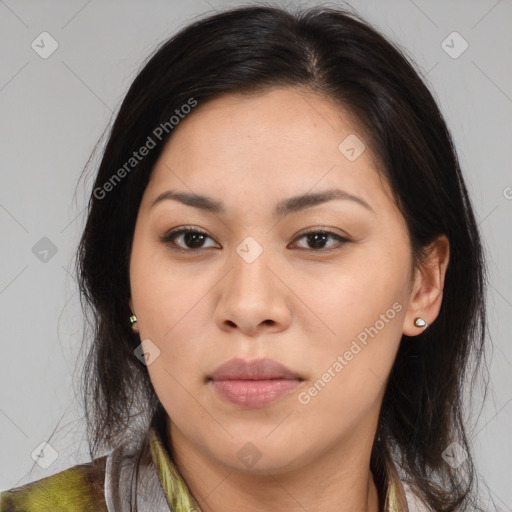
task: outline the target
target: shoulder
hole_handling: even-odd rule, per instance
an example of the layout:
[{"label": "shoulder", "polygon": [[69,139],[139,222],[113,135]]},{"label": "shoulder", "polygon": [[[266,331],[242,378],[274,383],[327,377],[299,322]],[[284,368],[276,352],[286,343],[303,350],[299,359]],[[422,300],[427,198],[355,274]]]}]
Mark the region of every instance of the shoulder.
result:
[{"label": "shoulder", "polygon": [[50,510],[54,512],[100,512],[107,511],[104,495],[105,464],[107,456],[103,456],[84,464],[77,465],[55,474],[25,485],[7,490],[0,493],[0,512],[41,512]]}]

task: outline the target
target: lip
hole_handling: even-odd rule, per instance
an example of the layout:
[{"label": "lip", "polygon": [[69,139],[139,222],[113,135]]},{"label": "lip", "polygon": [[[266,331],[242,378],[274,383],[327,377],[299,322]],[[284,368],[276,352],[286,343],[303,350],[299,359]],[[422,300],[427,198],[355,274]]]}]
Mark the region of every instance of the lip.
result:
[{"label": "lip", "polygon": [[255,380],[278,379],[300,379],[300,376],[282,364],[272,359],[264,358],[249,360],[245,360],[241,358],[234,358],[222,364],[213,371],[209,378],[213,380]]},{"label": "lip", "polygon": [[240,358],[235,358],[219,366],[208,378],[208,383],[221,397],[229,402],[242,407],[259,408],[270,404],[282,398],[293,390],[304,380],[299,375],[277,361],[268,358],[256,359],[248,361]]}]

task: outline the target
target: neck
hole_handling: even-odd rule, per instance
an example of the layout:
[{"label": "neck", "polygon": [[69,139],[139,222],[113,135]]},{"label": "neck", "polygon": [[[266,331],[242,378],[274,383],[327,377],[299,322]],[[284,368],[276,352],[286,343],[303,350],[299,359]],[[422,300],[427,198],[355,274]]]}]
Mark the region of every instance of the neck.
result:
[{"label": "neck", "polygon": [[241,471],[237,468],[224,464],[200,450],[185,437],[173,423],[169,422],[168,426],[172,449],[172,458],[198,504],[203,512],[223,512],[239,508],[247,512],[305,512],[379,512],[382,500],[370,468],[370,460],[371,446],[361,441],[366,437],[360,433],[334,447],[331,447],[321,456],[303,463],[288,470],[267,468],[256,470]]}]

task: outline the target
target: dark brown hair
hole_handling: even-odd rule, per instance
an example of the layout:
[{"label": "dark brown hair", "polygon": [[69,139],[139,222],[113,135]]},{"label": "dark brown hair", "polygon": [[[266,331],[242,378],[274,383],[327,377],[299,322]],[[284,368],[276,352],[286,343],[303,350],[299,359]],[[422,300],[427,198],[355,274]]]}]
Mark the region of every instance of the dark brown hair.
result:
[{"label": "dark brown hair", "polygon": [[[465,423],[464,383],[474,384],[483,354],[486,331],[486,272],[481,239],[452,139],[434,98],[402,50],[353,13],[339,9],[320,7],[294,12],[262,5],[229,10],[192,22],[165,43],[146,62],[128,90],[111,129],[89,201],[87,222],[77,251],[77,272],[84,307],[94,314],[92,340],[83,374],[85,405],[91,457],[122,442],[138,418],[144,426],[153,417],[165,418],[165,412],[154,392],[146,367],[133,353],[141,340],[129,327],[129,261],[138,208],[155,163],[172,132],[169,119],[192,99],[200,105],[228,93],[257,93],[274,87],[300,87],[331,99],[352,112],[365,131],[368,145],[379,162],[379,171],[390,184],[397,204],[407,223],[414,262],[419,265],[430,242],[443,233],[450,240],[450,256],[440,313],[434,323],[415,340],[403,336],[387,385],[372,454],[372,464],[379,468],[392,456],[415,490],[435,511],[477,510],[474,495],[475,475]],[[441,454],[455,440],[469,454],[462,467],[454,470]],[[126,165],[133,153],[145,144],[152,133],[156,146],[128,172]],[[169,126],[159,139],[153,133],[158,126]]]}]

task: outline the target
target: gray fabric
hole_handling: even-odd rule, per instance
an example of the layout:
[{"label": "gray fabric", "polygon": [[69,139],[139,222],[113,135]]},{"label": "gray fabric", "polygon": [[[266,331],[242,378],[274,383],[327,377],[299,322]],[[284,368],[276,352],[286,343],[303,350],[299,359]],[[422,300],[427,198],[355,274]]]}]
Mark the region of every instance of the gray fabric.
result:
[{"label": "gray fabric", "polygon": [[132,446],[123,445],[111,451],[107,456],[105,476],[105,496],[108,512],[172,512],[160,482],[156,467],[150,457],[147,464],[140,463],[140,455],[144,455],[144,451],[148,449],[147,445],[143,444],[142,448],[137,449]]}]

